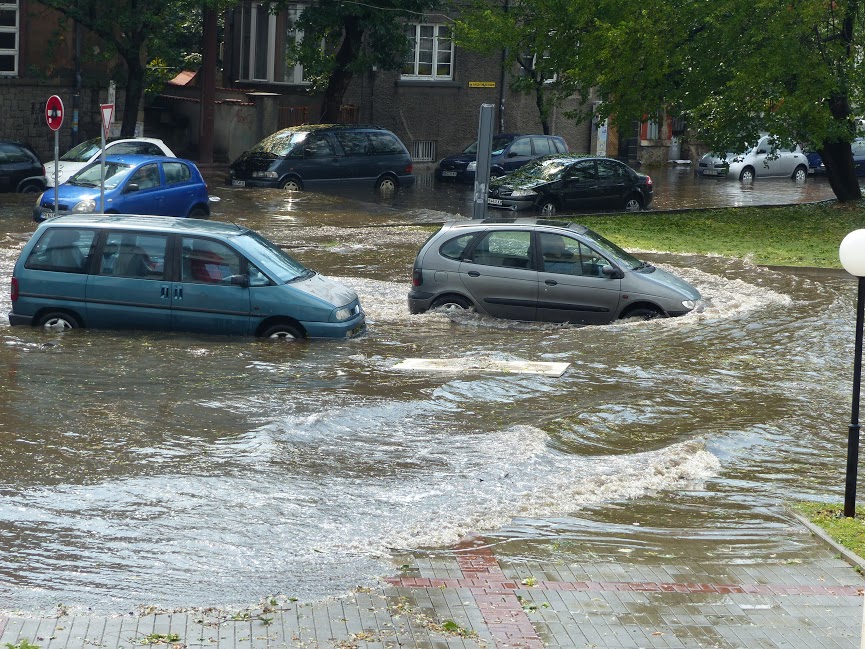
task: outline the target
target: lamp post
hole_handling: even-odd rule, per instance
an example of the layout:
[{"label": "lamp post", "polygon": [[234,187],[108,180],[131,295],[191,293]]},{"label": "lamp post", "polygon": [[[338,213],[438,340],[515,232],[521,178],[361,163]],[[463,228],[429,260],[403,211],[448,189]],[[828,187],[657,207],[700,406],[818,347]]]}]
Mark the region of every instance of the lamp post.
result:
[{"label": "lamp post", "polygon": [[839,249],[839,257],[842,265],[846,271],[858,279],[856,310],[856,319],[853,386],[851,420],[848,431],[848,446],[844,508],[844,517],[854,517],[857,481],[860,427],[859,422],[860,391],[863,341],[863,312],[865,312],[865,229],[859,229],[848,234],[841,243]]}]

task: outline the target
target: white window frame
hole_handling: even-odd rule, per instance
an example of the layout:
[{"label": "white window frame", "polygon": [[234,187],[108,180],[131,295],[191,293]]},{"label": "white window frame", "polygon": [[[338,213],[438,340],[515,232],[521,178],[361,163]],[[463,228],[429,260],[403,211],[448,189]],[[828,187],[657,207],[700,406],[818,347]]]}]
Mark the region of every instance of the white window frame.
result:
[{"label": "white window frame", "polygon": [[[415,80],[436,81],[452,80],[454,71],[454,44],[452,31],[448,25],[432,23],[408,23],[407,27],[414,28],[413,48],[410,57],[406,64],[412,66],[414,72],[410,73],[403,72],[401,79]],[[419,45],[421,36],[422,27],[433,27],[432,74],[422,74],[418,72],[420,65],[419,57],[420,53]],[[449,66],[450,72],[446,75],[437,74],[439,53],[446,50],[440,50],[440,37],[439,32],[444,29],[448,30],[447,39],[450,43],[449,52],[450,57]]]},{"label": "white window frame", "polygon": [[[254,82],[290,85],[306,85],[310,84],[303,76],[303,65],[295,64],[291,73],[286,75],[286,79],[276,79],[274,72],[277,68],[277,56],[285,58],[285,52],[276,53],[278,16],[268,12],[266,24],[260,25],[258,20],[260,8],[268,6],[269,2],[250,2],[249,7],[249,13],[241,12],[242,21],[249,20],[249,45],[247,51],[241,51],[241,70],[248,70],[247,76],[238,80]],[[263,45],[266,49],[266,75],[260,77],[256,75],[256,61],[257,49]],[[293,23],[303,10],[296,3],[287,7],[285,11]],[[295,29],[290,31],[294,34],[285,38],[293,38],[295,43],[299,43],[303,37],[303,32]],[[241,24],[241,34],[247,25]],[[284,68],[284,63],[279,68]]]},{"label": "white window frame", "polygon": [[15,41],[15,45],[14,49],[0,49],[0,56],[12,56],[14,61],[12,70],[0,70],[0,76],[18,76],[20,39],[20,9],[18,0],[0,0],[0,10],[4,11],[15,11],[15,22],[14,26],[0,26],[0,33],[7,34],[14,34]]}]

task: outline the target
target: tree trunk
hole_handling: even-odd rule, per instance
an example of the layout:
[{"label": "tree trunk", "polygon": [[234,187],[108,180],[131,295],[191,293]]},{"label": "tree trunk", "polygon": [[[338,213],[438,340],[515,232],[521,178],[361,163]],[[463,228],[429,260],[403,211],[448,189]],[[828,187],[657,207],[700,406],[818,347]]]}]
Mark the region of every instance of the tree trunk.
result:
[{"label": "tree trunk", "polygon": [[121,138],[134,137],[139,110],[144,92],[145,69],[140,60],[140,52],[136,51],[128,56],[124,55],[128,74],[121,131]]},{"label": "tree trunk", "polygon": [[822,148],[818,151],[826,168],[827,177],[835,195],[840,202],[859,201],[862,197],[860,187],[855,172],[852,156],[851,146],[849,142],[829,142],[823,144]]},{"label": "tree trunk", "polygon": [[545,100],[544,86],[542,81],[535,80],[535,99],[538,110],[543,132],[546,135],[550,135],[549,116],[549,107]]},{"label": "tree trunk", "polygon": [[338,123],[344,96],[353,77],[353,72],[348,68],[358,57],[362,45],[364,30],[358,17],[347,17],[344,26],[344,36],[335,58],[335,64],[323,96],[320,123]]}]

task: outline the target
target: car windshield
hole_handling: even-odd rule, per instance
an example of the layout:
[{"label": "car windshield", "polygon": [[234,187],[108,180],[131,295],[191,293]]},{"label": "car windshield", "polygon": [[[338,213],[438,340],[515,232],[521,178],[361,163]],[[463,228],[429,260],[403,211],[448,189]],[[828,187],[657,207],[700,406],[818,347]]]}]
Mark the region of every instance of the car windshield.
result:
[{"label": "car windshield", "polygon": [[[499,136],[493,138],[491,147],[493,156],[501,154],[506,147],[513,141],[513,137],[503,137]],[[462,153],[474,155],[477,153],[478,143],[476,140],[466,148]]]},{"label": "car windshield", "polygon": [[273,134],[264,139],[250,149],[250,153],[261,154],[269,154],[275,156],[287,156],[300,143],[304,142],[310,134],[306,131],[302,132],[290,131],[285,132],[281,131]]},{"label": "car windshield", "polygon": [[247,240],[246,249],[255,262],[265,267],[274,274],[282,281],[289,282],[313,276],[315,272],[305,267],[274,244],[257,233],[250,231],[245,236]]},{"label": "car windshield", "polygon": [[[113,162],[105,162],[105,179],[104,183],[105,189],[111,189],[116,187],[124,181],[129,174],[133,166],[128,164]],[[68,184],[81,186],[96,187],[100,184],[101,163],[97,162],[86,167],[75,174],[69,179]]]},{"label": "car windshield", "polygon": [[592,230],[587,229],[584,236],[588,238],[597,249],[611,257],[625,267],[632,270],[649,266],[618,246]]},{"label": "car windshield", "polygon": [[95,138],[80,143],[61,156],[59,160],[71,162],[88,162],[94,155],[98,154],[101,148],[101,138]]},{"label": "car windshield", "polygon": [[529,162],[507,176],[503,177],[509,185],[527,181],[532,182],[540,181],[547,182],[551,182],[559,179],[562,175],[564,170],[573,164],[574,160],[570,159],[552,158],[546,158]]}]

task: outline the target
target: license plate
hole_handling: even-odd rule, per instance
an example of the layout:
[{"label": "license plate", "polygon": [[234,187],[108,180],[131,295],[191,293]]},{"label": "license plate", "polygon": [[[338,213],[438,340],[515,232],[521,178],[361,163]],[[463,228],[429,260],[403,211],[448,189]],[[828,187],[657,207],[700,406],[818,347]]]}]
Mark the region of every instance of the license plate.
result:
[{"label": "license plate", "polygon": [[705,169],[703,173],[705,174],[703,175],[713,176],[718,174],[717,170],[713,169]]},{"label": "license plate", "polygon": [[501,206],[502,204],[502,199],[488,198],[488,204],[490,205]]},{"label": "license plate", "polygon": [[239,180],[233,180],[232,182],[232,186],[237,187],[245,187],[245,181]]},{"label": "license plate", "polygon": [[442,171],[441,175],[444,177],[455,177],[457,176],[457,172],[455,171]]}]

